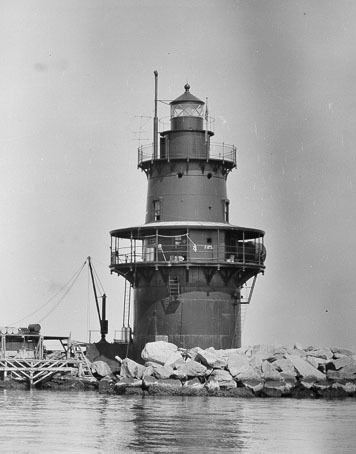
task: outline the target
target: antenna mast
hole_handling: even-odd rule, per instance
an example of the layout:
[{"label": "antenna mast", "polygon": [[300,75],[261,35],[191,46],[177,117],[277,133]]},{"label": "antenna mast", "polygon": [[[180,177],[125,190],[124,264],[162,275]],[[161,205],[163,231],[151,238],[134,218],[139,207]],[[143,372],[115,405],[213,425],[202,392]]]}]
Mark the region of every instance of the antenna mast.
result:
[{"label": "antenna mast", "polygon": [[156,70],[154,71],[155,81],[155,92],[154,107],[154,111],[153,132],[153,159],[157,160],[158,156],[158,125],[157,108],[158,88],[158,71]]}]

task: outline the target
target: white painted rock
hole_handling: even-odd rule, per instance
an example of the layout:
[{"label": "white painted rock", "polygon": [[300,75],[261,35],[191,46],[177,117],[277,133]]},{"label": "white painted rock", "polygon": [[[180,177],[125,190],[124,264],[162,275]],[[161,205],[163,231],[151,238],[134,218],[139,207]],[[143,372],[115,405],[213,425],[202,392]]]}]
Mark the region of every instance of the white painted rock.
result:
[{"label": "white painted rock", "polygon": [[174,344],[162,341],[153,342],[147,343],[142,351],[141,355],[142,359],[146,362],[154,362],[163,365],[172,357],[172,355],[176,353],[179,348]]}]

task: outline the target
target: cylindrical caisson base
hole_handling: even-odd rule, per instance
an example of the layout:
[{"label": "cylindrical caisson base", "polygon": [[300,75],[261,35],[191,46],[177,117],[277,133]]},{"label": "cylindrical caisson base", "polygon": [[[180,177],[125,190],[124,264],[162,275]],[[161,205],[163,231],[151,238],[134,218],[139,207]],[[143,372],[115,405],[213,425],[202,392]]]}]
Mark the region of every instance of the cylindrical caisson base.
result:
[{"label": "cylindrical caisson base", "polygon": [[214,291],[186,288],[177,297],[167,296],[167,287],[145,286],[135,289],[134,312],[134,350],[139,354],[146,343],[158,340],[166,340],[184,348],[200,347],[204,349],[210,347],[218,349],[238,348],[241,344],[241,308],[238,298],[232,296],[232,291],[228,288],[214,289]]}]

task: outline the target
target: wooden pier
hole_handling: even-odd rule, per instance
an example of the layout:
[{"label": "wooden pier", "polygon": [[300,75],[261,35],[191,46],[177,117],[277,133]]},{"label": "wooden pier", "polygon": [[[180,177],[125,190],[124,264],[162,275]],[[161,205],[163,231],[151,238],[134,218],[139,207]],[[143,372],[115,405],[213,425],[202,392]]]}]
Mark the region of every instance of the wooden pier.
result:
[{"label": "wooden pier", "polygon": [[[11,379],[28,382],[31,387],[35,386],[41,382],[49,379],[55,374],[59,372],[64,373],[72,373],[81,378],[93,378],[89,362],[86,357],[83,348],[85,344],[73,341],[69,337],[49,336],[43,336],[38,332],[30,332],[13,329],[1,329],[0,376],[4,381]],[[61,344],[62,350],[53,351],[47,352],[43,342],[47,340],[57,341]]]}]

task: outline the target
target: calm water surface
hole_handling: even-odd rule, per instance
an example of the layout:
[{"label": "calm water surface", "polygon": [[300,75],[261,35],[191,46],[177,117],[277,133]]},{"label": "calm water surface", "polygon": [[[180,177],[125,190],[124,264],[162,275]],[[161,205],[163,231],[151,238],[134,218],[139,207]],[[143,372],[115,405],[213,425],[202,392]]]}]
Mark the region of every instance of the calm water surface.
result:
[{"label": "calm water surface", "polygon": [[356,400],[334,401],[324,401],[277,399],[245,399],[186,397],[160,397],[106,396],[91,392],[15,391],[3,389],[0,393],[0,402],[2,415],[0,429],[0,453],[124,453],[128,452],[163,453],[349,453],[356,453]]}]

